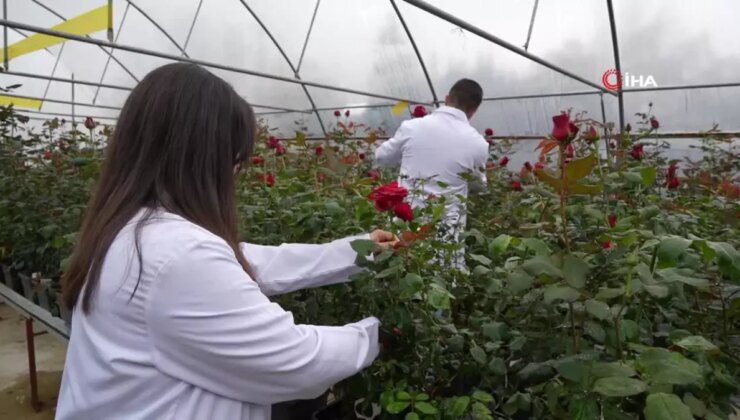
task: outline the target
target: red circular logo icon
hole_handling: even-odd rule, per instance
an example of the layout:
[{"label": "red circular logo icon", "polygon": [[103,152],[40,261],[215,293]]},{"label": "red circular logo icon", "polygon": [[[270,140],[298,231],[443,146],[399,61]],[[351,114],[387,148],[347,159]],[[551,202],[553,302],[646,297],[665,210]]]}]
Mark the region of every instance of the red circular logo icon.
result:
[{"label": "red circular logo icon", "polygon": [[615,69],[610,69],[603,73],[602,82],[605,87],[610,90],[614,91],[618,91],[622,83],[622,77],[620,73]]}]

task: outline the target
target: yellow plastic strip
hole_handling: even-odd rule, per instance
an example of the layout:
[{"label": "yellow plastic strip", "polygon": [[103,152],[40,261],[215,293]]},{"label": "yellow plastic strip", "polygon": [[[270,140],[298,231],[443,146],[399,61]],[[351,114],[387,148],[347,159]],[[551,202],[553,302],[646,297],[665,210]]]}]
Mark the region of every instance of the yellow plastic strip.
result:
[{"label": "yellow plastic strip", "polygon": [[37,109],[41,108],[43,102],[41,100],[22,98],[12,96],[4,95],[0,95],[0,105],[7,106],[12,104],[16,107]]},{"label": "yellow plastic strip", "polygon": [[399,101],[394,105],[392,109],[392,113],[396,116],[400,116],[408,107],[408,103],[405,101]]},{"label": "yellow plastic strip", "polygon": [[[103,6],[63,22],[50,29],[76,35],[86,35],[103,30],[108,29],[109,15],[109,5]],[[41,34],[35,34],[13,44],[8,47],[8,60],[58,44],[66,41],[66,39],[49,35]],[[0,56],[4,56],[4,51]]]}]

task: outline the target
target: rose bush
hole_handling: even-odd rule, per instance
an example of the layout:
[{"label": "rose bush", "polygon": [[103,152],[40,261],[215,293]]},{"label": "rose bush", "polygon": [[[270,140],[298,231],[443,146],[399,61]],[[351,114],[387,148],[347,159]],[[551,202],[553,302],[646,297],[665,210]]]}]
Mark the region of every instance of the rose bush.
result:
[{"label": "rose bush", "polygon": [[[675,417],[726,418],[731,409],[731,396],[738,393],[740,246],[738,231],[738,156],[731,140],[712,130],[702,142],[703,157],[695,162],[666,161],[661,152],[666,145],[651,141],[655,116],[644,114],[605,157],[597,152],[599,133],[604,130],[607,141],[615,135],[580,113],[556,115],[552,137],[540,143],[539,158],[515,173],[506,169],[512,141],[502,140],[491,144],[487,191],[468,200],[469,230],[462,235],[469,272],[449,268],[458,246],[441,240],[445,197],[429,197],[427,207],[411,209],[393,174],[375,170],[369,157],[378,133],[337,114],[337,122],[322,145],[307,142],[300,130],[293,139],[270,139],[271,131],[263,128],[251,166],[239,174],[239,209],[243,239],[260,243],[321,242],[382,227],[397,233],[401,245],[368,258],[375,248],[369,241],[355,241],[359,264],[367,268],[350,283],[288,294],[277,299],[300,322],[338,325],[370,315],[381,317],[384,348],[379,360],[363,372],[332,388],[338,401],[325,418],[355,418],[355,412],[368,415],[380,408],[380,418],[502,418],[614,419]],[[96,172],[106,128],[96,127],[91,145],[88,133],[62,131],[63,122],[51,122],[35,133],[8,108],[0,109],[0,131],[0,261],[54,278],[69,251]],[[643,144],[639,160],[627,156],[636,144]]]}]

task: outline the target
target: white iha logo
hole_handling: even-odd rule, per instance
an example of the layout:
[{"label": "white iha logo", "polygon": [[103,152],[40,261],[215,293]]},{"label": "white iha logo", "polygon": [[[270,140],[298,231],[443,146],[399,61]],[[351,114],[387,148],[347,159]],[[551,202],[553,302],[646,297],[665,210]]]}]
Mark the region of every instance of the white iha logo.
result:
[{"label": "white iha logo", "polygon": [[602,79],[603,85],[608,89],[614,91],[618,91],[620,87],[623,88],[641,88],[658,87],[657,83],[652,75],[635,75],[627,72],[621,73],[614,69],[609,69],[603,74]]}]

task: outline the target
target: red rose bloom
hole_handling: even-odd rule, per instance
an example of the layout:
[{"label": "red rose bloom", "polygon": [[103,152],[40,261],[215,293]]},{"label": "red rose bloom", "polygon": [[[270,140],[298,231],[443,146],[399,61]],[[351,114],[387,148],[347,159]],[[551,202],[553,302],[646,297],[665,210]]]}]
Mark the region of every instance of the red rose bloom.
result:
[{"label": "red rose bloom", "polygon": [[360,160],[364,160],[366,156],[365,153],[359,153],[358,156]]},{"label": "red rose bloom", "polygon": [[486,139],[486,141],[489,145],[493,145],[494,144],[494,140],[492,139]]},{"label": "red rose bloom", "polygon": [[421,118],[427,115],[428,113],[425,107],[421,105],[419,105],[414,108],[412,115],[415,118]]},{"label": "red rose bloom", "polygon": [[408,194],[408,190],[406,188],[399,186],[397,181],[394,181],[388,184],[375,187],[367,198],[375,204],[375,208],[379,211],[388,211],[392,209],[403,202],[403,201]]},{"label": "red rose bloom", "polygon": [[565,157],[568,158],[573,158],[574,156],[574,146],[573,148],[572,144],[568,144],[567,148],[566,146]]},{"label": "red rose bloom", "polygon": [[399,218],[403,220],[408,222],[414,219],[413,211],[411,207],[408,203],[403,202],[393,207],[394,214]]},{"label": "red rose bloom", "polygon": [[610,227],[613,228],[616,226],[617,222],[617,215],[615,214],[610,214],[608,217],[608,222]]},{"label": "red rose bloom", "polygon": [[255,165],[261,165],[265,162],[264,158],[258,155],[252,157],[252,164]]},{"label": "red rose bloom", "polygon": [[520,181],[515,180],[511,182],[511,188],[515,191],[523,191],[523,189],[522,185]]},{"label": "red rose bloom", "polygon": [[269,187],[274,186],[275,182],[275,178],[273,174],[269,173],[268,173],[261,175],[260,178],[266,185],[271,186]]},{"label": "red rose bloom", "polygon": [[552,137],[561,142],[568,140],[568,139],[578,131],[576,126],[575,132],[572,132],[573,128],[575,125],[571,123],[570,116],[566,113],[560,113],[562,114],[552,117],[554,125],[552,132]]},{"label": "red rose bloom", "polygon": [[339,110],[335,110],[334,113],[335,117],[339,117],[341,116],[341,112]]},{"label": "red rose bloom", "polygon": [[280,156],[285,154],[286,153],[286,149],[284,146],[280,145],[279,144],[275,150],[276,154],[276,155]]},{"label": "red rose bloom", "polygon": [[530,162],[528,161],[524,163],[524,168],[528,171],[532,171],[533,169],[533,168]]},{"label": "red rose bloom", "polygon": [[676,177],[672,177],[674,178],[670,178],[667,182],[667,187],[670,189],[677,189],[681,184],[680,180]]},{"label": "red rose bloom", "polygon": [[535,170],[541,170],[545,168],[545,166],[543,162],[537,162],[535,165]]},{"label": "red rose bloom", "polygon": [[494,134],[494,133],[493,129],[489,128],[488,127],[485,131],[485,135],[488,136],[493,136]]},{"label": "red rose bloom", "polygon": [[594,142],[598,140],[599,139],[599,135],[595,127],[590,125],[585,135],[585,139],[590,142]]},{"label": "red rose bloom", "polygon": [[278,148],[276,147],[280,146],[280,140],[273,136],[270,136],[267,141],[267,147],[273,149]]},{"label": "red rose bloom", "polygon": [[87,129],[89,130],[93,130],[96,126],[97,125],[93,119],[92,117],[87,117],[85,120],[84,124]]},{"label": "red rose bloom", "polygon": [[315,148],[315,153],[317,156],[321,156],[322,155],[324,150],[322,146],[319,146]]},{"label": "red rose bloom", "polygon": [[602,247],[604,250],[608,250],[614,248],[615,246],[615,244],[613,242],[609,241],[607,242],[602,243]]},{"label": "red rose bloom", "polygon": [[499,164],[500,166],[504,167],[508,164],[509,160],[508,156],[505,156],[500,159]]},{"label": "red rose bloom", "polygon": [[51,159],[53,157],[53,153],[52,152],[47,150],[43,153],[43,157],[46,159]]},{"label": "red rose bloom", "polygon": [[347,117],[351,116],[350,115],[350,110],[346,110],[344,115]]},{"label": "red rose bloom", "polygon": [[570,135],[573,137],[575,137],[579,130],[579,127],[572,122],[570,122],[569,125]]},{"label": "red rose bloom", "polygon": [[644,150],[643,152],[644,145],[642,144],[635,144],[630,152],[630,155],[633,159],[638,160],[642,159],[644,155]]},{"label": "red rose bloom", "polygon": [[373,181],[377,181],[380,179],[381,175],[379,171],[375,169],[374,169],[367,171],[367,176],[373,180]]},{"label": "red rose bloom", "polygon": [[651,117],[650,120],[650,124],[652,128],[653,129],[657,130],[660,126],[659,122],[655,117]]},{"label": "red rose bloom", "polygon": [[675,178],[677,173],[677,163],[676,165],[675,163],[670,165],[667,171],[667,178]]}]

